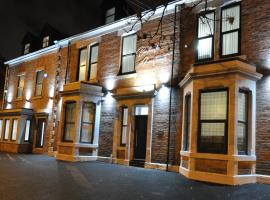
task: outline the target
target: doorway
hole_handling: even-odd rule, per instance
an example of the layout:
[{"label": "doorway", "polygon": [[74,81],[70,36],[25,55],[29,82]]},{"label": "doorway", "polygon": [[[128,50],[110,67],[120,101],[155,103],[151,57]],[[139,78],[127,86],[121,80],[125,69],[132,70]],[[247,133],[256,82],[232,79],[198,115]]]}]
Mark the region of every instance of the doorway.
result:
[{"label": "doorway", "polygon": [[136,106],[135,109],[135,124],[134,143],[134,160],[138,160],[142,162],[144,162],[146,157],[146,150],[147,132],[148,113],[148,106]]}]

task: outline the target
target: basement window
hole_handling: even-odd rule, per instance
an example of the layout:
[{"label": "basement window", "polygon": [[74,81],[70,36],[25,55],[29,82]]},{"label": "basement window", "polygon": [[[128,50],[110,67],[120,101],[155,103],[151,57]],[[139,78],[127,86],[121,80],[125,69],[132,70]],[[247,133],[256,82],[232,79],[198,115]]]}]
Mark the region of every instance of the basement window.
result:
[{"label": "basement window", "polygon": [[95,122],[95,113],[96,109],[95,108],[95,104],[93,103],[84,103],[83,106],[82,118],[81,127],[81,133],[80,142],[83,143],[93,143],[94,136]]},{"label": "basement window", "polygon": [[135,71],[135,64],[136,52],[137,38],[137,34],[131,34],[133,35],[124,36],[122,39],[122,44],[121,63],[121,67],[120,74],[125,74],[134,73]]},{"label": "basement window", "polygon": [[105,14],[105,24],[109,24],[115,21],[115,7],[108,9]]},{"label": "basement window", "polygon": [[25,79],[25,75],[20,75],[19,77],[18,75],[18,79],[17,94],[17,98],[22,98],[23,94]]},{"label": "basement window", "polygon": [[42,47],[45,48],[49,46],[49,42],[50,38],[51,37],[47,36],[43,38],[43,40]]},{"label": "basement window", "polygon": [[249,100],[250,92],[248,91],[240,90],[238,94],[238,110],[237,117],[238,115],[237,132],[237,142],[238,154],[243,155],[247,155],[248,153],[248,130],[249,108]]},{"label": "basement window", "polygon": [[199,117],[199,124],[198,147],[198,152],[205,153],[220,153],[227,154],[227,132],[228,116],[227,112],[228,104],[228,89],[219,89],[217,90],[206,90],[200,92],[199,109],[200,112]]},{"label": "basement window", "polygon": [[223,57],[237,55],[240,53],[240,26],[241,22],[240,17],[240,12],[241,8],[239,3],[231,5],[222,8],[222,12],[221,17],[222,15],[221,26],[221,57]]},{"label": "basement window", "polygon": [[86,80],[86,72],[87,56],[87,48],[85,47],[79,50],[79,56],[78,71],[78,76],[77,81],[82,81]]},{"label": "basement window", "polygon": [[76,102],[66,102],[65,105],[65,117],[64,128],[63,141],[66,142],[73,142],[73,135],[75,132],[75,116]]},{"label": "basement window", "polygon": [[89,70],[89,79],[88,77],[89,81],[91,81],[96,80],[97,76],[97,71],[98,61],[98,57],[99,45],[97,44],[90,46],[90,53]]},{"label": "basement window", "polygon": [[126,107],[122,107],[122,112],[121,127],[121,135],[120,146],[125,146],[126,144],[127,131],[128,119],[128,108]]},{"label": "basement window", "polygon": [[198,26],[197,39],[198,44],[197,49],[197,53],[196,57],[198,61],[209,60],[213,59],[214,55],[214,41],[215,21],[215,13],[214,11],[210,11],[212,12],[204,13],[200,14],[198,17],[198,23],[197,21]]}]

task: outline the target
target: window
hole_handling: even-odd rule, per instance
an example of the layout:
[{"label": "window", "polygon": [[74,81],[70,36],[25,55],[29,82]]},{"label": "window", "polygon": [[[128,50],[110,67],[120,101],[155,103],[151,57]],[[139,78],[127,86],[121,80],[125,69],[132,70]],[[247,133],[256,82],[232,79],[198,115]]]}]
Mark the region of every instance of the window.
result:
[{"label": "window", "polygon": [[24,54],[28,54],[30,51],[30,43],[26,43],[28,44],[25,44],[24,50]]},{"label": "window", "polygon": [[90,54],[89,69],[89,81],[94,80],[96,80],[97,74],[98,58],[98,52],[99,48],[98,44],[91,46]]},{"label": "window", "polygon": [[36,147],[38,148],[42,148],[44,144],[44,139],[45,129],[46,119],[42,118],[39,118],[37,124],[38,127],[37,128],[36,143]]},{"label": "window", "polygon": [[189,142],[190,128],[191,118],[190,120],[191,116],[191,95],[189,94],[188,93],[185,97],[185,114],[184,121],[185,119],[184,124],[184,132],[183,145],[183,149],[184,151],[188,151],[189,149]]},{"label": "window", "polygon": [[209,153],[227,153],[227,117],[228,89],[219,89],[221,90],[203,91],[200,92],[200,98],[199,105],[200,107],[199,122],[198,149],[198,152]]},{"label": "window", "polygon": [[237,114],[238,114],[237,133],[237,140],[238,154],[242,154],[247,155],[248,153],[248,119],[249,97],[250,93],[247,91],[240,90],[240,91],[238,94],[238,110]]},{"label": "window", "polygon": [[63,141],[70,142],[74,141],[73,140],[73,133],[75,133],[75,115],[76,103],[74,102],[67,102],[65,105],[65,119],[64,128]]},{"label": "window", "polygon": [[126,141],[127,133],[128,129],[127,131],[128,119],[128,109],[127,107],[123,107],[122,109],[122,113],[121,128],[121,138],[120,145],[122,146],[126,145]]},{"label": "window", "polygon": [[235,55],[240,53],[240,4],[235,4],[222,8],[221,33],[221,57],[230,56]]},{"label": "window", "polygon": [[5,120],[5,129],[4,140],[8,140],[9,139],[9,135],[10,129],[9,130],[10,126],[10,120],[6,119],[8,120]]},{"label": "window", "polygon": [[17,136],[18,124],[18,120],[16,119],[15,118],[12,122],[12,130],[11,139],[12,141],[16,141]]},{"label": "window", "polygon": [[131,73],[135,72],[135,67],[136,49],[137,36],[138,35],[134,34],[132,35],[131,35],[123,37],[122,45],[122,51],[121,66],[121,70],[120,74],[124,74]]},{"label": "window", "polygon": [[202,14],[198,17],[198,29],[197,38],[198,42],[197,51],[197,56],[196,56],[198,61],[205,60],[209,60],[213,58],[214,52],[214,39],[215,25],[214,27],[215,21],[215,12],[213,11],[210,12]]},{"label": "window", "polygon": [[41,71],[37,71],[36,76],[36,85],[35,92],[35,96],[41,96],[42,94],[42,87],[44,75],[44,71],[43,70]]},{"label": "window", "polygon": [[95,120],[95,104],[91,103],[84,103],[83,106],[82,118],[81,131],[81,137],[80,139],[82,143],[93,143],[94,130]]},{"label": "window", "polygon": [[135,115],[138,116],[144,115],[148,115],[148,109],[149,111],[148,106],[140,105],[142,106],[136,106],[135,111]]},{"label": "window", "polygon": [[2,139],[2,135],[3,127],[3,120],[0,120],[0,139]]},{"label": "window", "polygon": [[31,122],[32,121],[28,120],[26,122],[25,132],[24,139],[25,142],[28,142],[30,137],[30,132]]},{"label": "window", "polygon": [[115,7],[112,8],[107,10],[105,14],[105,24],[107,24],[111,23],[115,21]]},{"label": "window", "polygon": [[78,76],[77,80],[79,81],[83,81],[86,80],[86,70],[87,54],[87,48],[83,48],[79,50],[79,60],[78,69],[79,67],[78,72]]},{"label": "window", "polygon": [[24,84],[25,79],[25,75],[21,75],[18,77],[18,81],[17,94],[17,98],[22,98],[23,94]]},{"label": "window", "polygon": [[49,40],[50,40],[49,36],[47,36],[43,38],[42,48],[43,47],[44,48],[49,46]]}]

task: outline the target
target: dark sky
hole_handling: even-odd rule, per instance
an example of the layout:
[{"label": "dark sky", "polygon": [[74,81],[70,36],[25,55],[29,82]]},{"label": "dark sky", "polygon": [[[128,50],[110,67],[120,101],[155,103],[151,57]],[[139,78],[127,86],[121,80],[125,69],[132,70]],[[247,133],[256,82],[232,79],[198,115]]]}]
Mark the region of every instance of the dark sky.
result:
[{"label": "dark sky", "polygon": [[47,22],[60,31],[68,35],[72,35],[89,30],[100,24],[100,5],[103,0],[0,0],[0,52],[6,59],[10,59],[19,56],[21,52],[21,41],[26,32],[29,31],[37,35],[38,35],[44,24]]}]

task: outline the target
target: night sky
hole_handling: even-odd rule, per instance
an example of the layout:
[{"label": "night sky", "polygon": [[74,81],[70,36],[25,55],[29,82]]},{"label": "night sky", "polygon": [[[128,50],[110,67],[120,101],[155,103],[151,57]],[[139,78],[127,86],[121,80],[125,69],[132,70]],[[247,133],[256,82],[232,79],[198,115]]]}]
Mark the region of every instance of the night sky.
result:
[{"label": "night sky", "polygon": [[[20,56],[22,47],[21,42],[24,36],[28,31],[38,36],[45,23],[49,23],[53,27],[68,36],[70,36],[90,30],[102,24],[103,18],[100,6],[104,0],[0,0],[0,55],[4,56],[8,60]],[[164,2],[169,0],[125,0],[132,7],[135,12],[139,12],[160,5]]]},{"label": "night sky", "polygon": [[21,41],[26,32],[29,31],[38,36],[44,24],[47,22],[60,31],[68,35],[74,35],[91,29],[101,24],[100,7],[102,0],[1,0],[0,5],[0,53],[7,59],[15,58],[21,54]]}]

